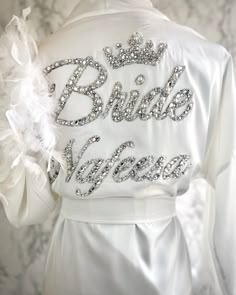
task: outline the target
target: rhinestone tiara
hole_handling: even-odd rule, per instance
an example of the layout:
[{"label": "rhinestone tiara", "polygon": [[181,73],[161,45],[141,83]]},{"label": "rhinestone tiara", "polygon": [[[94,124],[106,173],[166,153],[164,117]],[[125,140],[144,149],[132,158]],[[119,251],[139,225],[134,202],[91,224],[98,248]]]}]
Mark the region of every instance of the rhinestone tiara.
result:
[{"label": "rhinestone tiara", "polygon": [[130,47],[126,49],[124,48],[122,43],[116,43],[116,49],[118,50],[118,54],[115,56],[111,47],[106,46],[103,50],[107,59],[109,63],[113,69],[121,68],[120,67],[132,64],[142,64],[155,66],[162,58],[164,53],[167,48],[167,44],[163,42],[158,44],[158,47],[156,53],[153,48],[154,46],[152,40],[147,41],[143,47],[144,39],[141,33],[135,31],[128,40],[128,44]]}]

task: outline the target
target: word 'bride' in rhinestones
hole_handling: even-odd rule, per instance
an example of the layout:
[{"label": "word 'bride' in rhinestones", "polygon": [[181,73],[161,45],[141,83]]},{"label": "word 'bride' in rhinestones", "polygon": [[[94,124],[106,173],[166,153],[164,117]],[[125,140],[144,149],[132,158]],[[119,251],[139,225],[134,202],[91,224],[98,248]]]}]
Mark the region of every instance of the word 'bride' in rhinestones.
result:
[{"label": "word 'bride' in rhinestones", "polygon": [[[61,125],[72,126],[82,126],[91,122],[98,118],[99,116],[104,119],[108,114],[110,110],[113,121],[118,122],[123,120],[132,121],[138,118],[142,120],[147,120],[153,117],[159,121],[168,117],[175,121],[183,120],[186,117],[193,106],[192,95],[192,91],[188,89],[182,89],[176,93],[170,102],[165,106],[167,100],[178,80],[186,68],[183,66],[176,66],[166,84],[163,88],[159,87],[152,88],[139,102],[140,93],[138,90],[131,90],[130,93],[122,91],[122,84],[119,82],[115,82],[111,95],[103,112],[103,102],[101,97],[97,94],[95,90],[102,86],[105,82],[107,78],[107,70],[99,63],[94,61],[92,57],[88,57],[85,59],[70,59],[57,62],[47,68],[47,73],[61,66],[71,64],[76,64],[77,66],[69,80],[66,84],[60,97],[58,106],[56,110],[56,122]],[[73,92],[85,95],[91,99],[93,103],[91,112],[86,116],[73,120],[69,120],[58,118],[59,116]],[[77,83],[89,65],[99,71],[98,77],[94,82],[86,86],[78,86]],[[176,113],[178,108],[185,106],[185,108],[180,115]],[[157,97],[156,102],[152,105],[151,110],[147,111],[155,97]],[[135,111],[135,106],[140,103]]]},{"label": "word 'bride' in rhinestones", "polygon": [[[112,94],[108,101],[104,111],[101,115],[102,118],[105,118],[108,114],[113,105],[112,116],[113,121],[118,122],[124,119],[128,121],[132,121],[138,118],[143,120],[147,120],[153,117],[158,120],[162,120],[168,116],[175,121],[184,119],[192,108],[193,104],[191,100],[192,96],[192,91],[187,89],[183,89],[178,92],[173,98],[171,102],[167,105],[164,111],[163,110],[167,99],[185,68],[186,67],[180,66],[176,66],[171,76],[167,82],[164,88],[157,87],[152,89],[142,98],[138,107],[134,112],[135,105],[137,104],[140,94],[138,90],[131,90],[130,95],[128,102],[126,102],[128,96],[128,92],[122,92],[122,83],[116,82],[113,88]],[[187,105],[182,114],[178,115],[176,114],[176,110],[180,107]],[[147,111],[147,107],[149,109],[151,101],[157,96],[159,96],[156,103],[153,104],[151,110]]]},{"label": "word 'bride' in rhinestones", "polygon": [[[90,145],[100,140],[100,136],[97,135],[90,137],[79,152],[75,159],[73,155],[72,148],[75,141],[73,137],[66,146],[64,150],[64,155],[66,159],[67,169],[65,181],[69,182],[74,174],[76,179],[79,183],[90,183],[93,185],[83,194],[80,189],[76,189],[76,196],[85,197],[89,195],[100,186],[111,170],[114,167],[112,176],[114,181],[118,183],[131,179],[137,182],[143,181],[145,180],[154,181],[160,178],[164,179],[175,178],[179,178],[184,175],[186,171],[192,164],[190,161],[191,157],[190,155],[180,155],[176,156],[167,162],[165,156],[161,156],[156,160],[154,156],[151,155],[143,157],[135,162],[136,158],[131,156],[123,159],[120,158],[123,151],[129,147],[134,148],[134,141],[126,141],[119,146],[112,154],[110,158],[106,159],[99,158],[91,159],[84,163],[76,170],[84,154]],[[55,180],[58,174],[58,169],[53,173],[49,172],[51,183]],[[142,170],[146,169],[147,167],[149,170],[145,171],[141,174]],[[113,166],[117,163],[116,167]]]},{"label": "word 'bride' in rhinestones", "polygon": [[[84,59],[83,58],[67,59],[58,61],[47,67],[44,71],[47,74],[56,69],[63,66],[74,65],[76,66],[68,81],[66,83],[59,100],[55,115],[55,119],[58,124],[68,126],[82,126],[91,122],[100,117],[104,119],[111,109],[111,117],[115,122],[119,122],[123,120],[132,121],[138,118],[142,120],[147,120],[153,117],[158,120],[168,117],[175,121],[183,120],[188,114],[193,106],[192,95],[192,91],[188,89],[182,89],[175,94],[171,101],[167,104],[167,100],[178,80],[184,71],[186,66],[175,66],[168,81],[164,87],[156,87],[152,89],[141,99],[139,90],[123,91],[121,81],[114,84],[113,90],[103,113],[104,102],[95,90],[98,89],[104,85],[108,77],[108,73],[105,67],[100,63],[93,60],[93,57],[89,56]],[[120,49],[118,56],[114,57],[111,47],[105,47],[103,50],[108,61],[111,66],[116,69],[127,65],[134,64],[155,65],[160,62],[167,47],[167,43],[160,43],[156,53],[153,49],[154,43],[150,40],[145,43],[144,47],[139,46],[143,43],[143,37],[139,32],[133,33],[128,41],[130,48],[126,49],[122,48],[122,44],[118,43],[116,47]],[[92,105],[91,112],[86,116],[73,120],[58,118],[73,93],[77,93],[86,96],[92,100]],[[87,85],[77,85],[89,66],[98,71],[98,75],[95,81]],[[134,82],[140,87],[145,81],[145,76],[140,73]],[[179,115],[175,112],[182,107],[186,107]],[[151,103],[157,97],[150,111],[147,111]],[[50,88],[51,92],[55,91],[55,83]],[[136,110],[134,110],[137,104],[139,104]]]}]

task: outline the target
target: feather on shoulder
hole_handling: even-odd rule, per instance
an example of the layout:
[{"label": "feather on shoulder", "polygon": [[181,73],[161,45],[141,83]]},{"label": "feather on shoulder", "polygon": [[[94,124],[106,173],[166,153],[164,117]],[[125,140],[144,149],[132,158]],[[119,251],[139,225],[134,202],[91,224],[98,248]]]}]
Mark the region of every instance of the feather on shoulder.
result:
[{"label": "feather on shoulder", "polygon": [[27,22],[27,17],[31,11],[30,7],[22,11],[24,12],[22,18],[14,16],[6,28],[0,39],[0,150],[1,154],[0,165],[0,184],[7,183],[12,186],[18,177],[19,169],[12,169],[20,163],[28,167],[31,166],[32,173],[36,175],[42,174],[41,167],[36,162],[34,156],[41,157],[48,161],[48,166],[47,171],[50,171],[50,160],[52,156],[60,162],[64,162],[62,158],[56,150],[56,143],[60,135],[54,119],[54,111],[56,107],[56,101],[50,92],[49,87],[49,83],[46,76],[43,72],[42,66],[38,57],[38,48],[35,40],[29,32],[29,28]]}]

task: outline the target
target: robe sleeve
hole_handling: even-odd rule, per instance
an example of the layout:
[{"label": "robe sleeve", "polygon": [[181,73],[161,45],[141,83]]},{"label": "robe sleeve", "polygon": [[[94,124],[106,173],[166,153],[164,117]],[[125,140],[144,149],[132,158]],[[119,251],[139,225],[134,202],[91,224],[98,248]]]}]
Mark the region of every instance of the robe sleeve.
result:
[{"label": "robe sleeve", "polygon": [[54,118],[54,113],[56,105],[56,101],[51,94],[48,81],[45,76],[43,70],[39,57],[37,44],[29,30],[26,18],[30,12],[30,8],[23,11],[23,18],[13,17],[11,21],[7,26],[4,33],[0,39],[0,151],[0,199],[7,217],[10,223],[17,228],[22,226],[36,224],[43,222],[56,207],[58,196],[52,189],[50,184],[48,171],[50,171],[50,159],[59,153],[56,150],[56,144],[58,141],[58,134]]},{"label": "robe sleeve", "polygon": [[221,289],[220,294],[228,295],[232,295],[236,294],[236,92],[234,66],[232,57],[226,49],[226,59],[223,63],[223,71],[221,92],[219,100],[218,110],[215,123],[213,128],[213,132],[207,150],[203,168],[209,187],[207,191],[207,199],[209,203],[208,220],[209,227],[208,238],[210,245],[214,268],[214,274],[219,285],[217,288]]},{"label": "robe sleeve", "polygon": [[[7,219],[13,226],[17,228],[28,225],[38,224],[45,221],[56,206],[58,198],[58,196],[51,188],[47,172],[47,166],[45,160],[38,155],[35,155],[25,158],[12,168],[8,165],[0,168],[0,175],[5,178],[0,180],[0,197]],[[1,156],[8,157],[6,153],[1,153]]]}]

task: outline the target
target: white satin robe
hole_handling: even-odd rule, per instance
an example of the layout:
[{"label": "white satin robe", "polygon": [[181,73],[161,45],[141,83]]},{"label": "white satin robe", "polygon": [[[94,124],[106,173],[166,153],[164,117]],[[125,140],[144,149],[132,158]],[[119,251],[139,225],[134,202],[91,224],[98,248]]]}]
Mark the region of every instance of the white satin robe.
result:
[{"label": "white satin robe", "polygon": [[[22,173],[17,186],[2,192],[2,202],[9,221],[16,227],[43,222],[58,203],[75,202],[61,210],[51,238],[45,269],[43,295],[213,295],[236,295],[236,173],[235,149],[236,129],[236,92],[232,57],[224,47],[209,41],[190,28],[173,22],[152,5],[150,0],[116,0],[98,1],[86,0],[79,3],[61,28],[41,43],[39,52],[45,68],[58,61],[73,58],[83,58],[91,56],[105,67],[108,73],[107,79],[103,86],[96,89],[102,100],[104,109],[115,82],[119,81],[125,93],[138,88],[141,98],[155,87],[164,87],[176,65],[185,66],[185,70],[177,82],[169,98],[182,89],[191,89],[193,107],[184,119],[175,122],[168,116],[162,120],[156,120],[153,116],[150,120],[112,121],[111,110],[105,119],[99,118],[82,126],[65,126],[58,124],[62,135],[57,147],[62,153],[71,138],[75,140],[73,148],[74,159],[87,140],[94,135],[100,136],[100,141],[94,143],[86,151],[79,165],[91,159],[99,158],[108,159],[119,145],[126,141],[133,141],[134,147],[128,148],[122,153],[121,158],[134,157],[136,161],[147,155],[159,156],[164,155],[169,159],[181,154],[191,155],[191,165],[180,178],[135,181],[131,179],[117,183],[112,177],[112,171],[103,180],[100,186],[86,197],[76,196],[76,188],[85,193],[92,184],[79,183],[73,174],[69,182],[65,181],[66,174],[62,168],[50,186],[49,178],[45,185],[41,186],[40,177],[36,180],[20,162],[15,169]],[[165,41],[168,47],[158,65],[132,64],[113,69],[106,58],[102,48],[111,45],[116,56],[115,44],[120,42],[127,48],[127,41],[133,32],[140,32],[146,41],[153,40],[154,46]],[[91,112],[91,99],[73,91],[59,117],[69,121],[81,118]],[[153,211],[153,219],[129,220],[129,211],[122,200],[132,198],[163,200]],[[58,100],[76,65],[65,65],[48,72],[50,84],[55,83],[54,97]],[[90,68],[83,76],[77,85],[87,85],[96,79],[98,73]],[[82,202],[90,202],[91,206],[100,199],[100,208],[94,206],[95,213],[87,216],[82,206]],[[122,206],[127,213],[121,222],[112,221],[114,216]],[[135,85],[135,79],[142,73],[145,79],[142,85]],[[48,176],[46,169],[42,164],[42,177]],[[165,205],[169,201],[176,206],[176,210]],[[100,219],[96,220],[91,217],[100,211]],[[144,208],[137,207],[137,216]],[[184,111],[185,107],[176,111],[180,114]],[[110,215],[110,221],[102,217]],[[8,202],[8,207],[4,201],[3,195]]]}]

